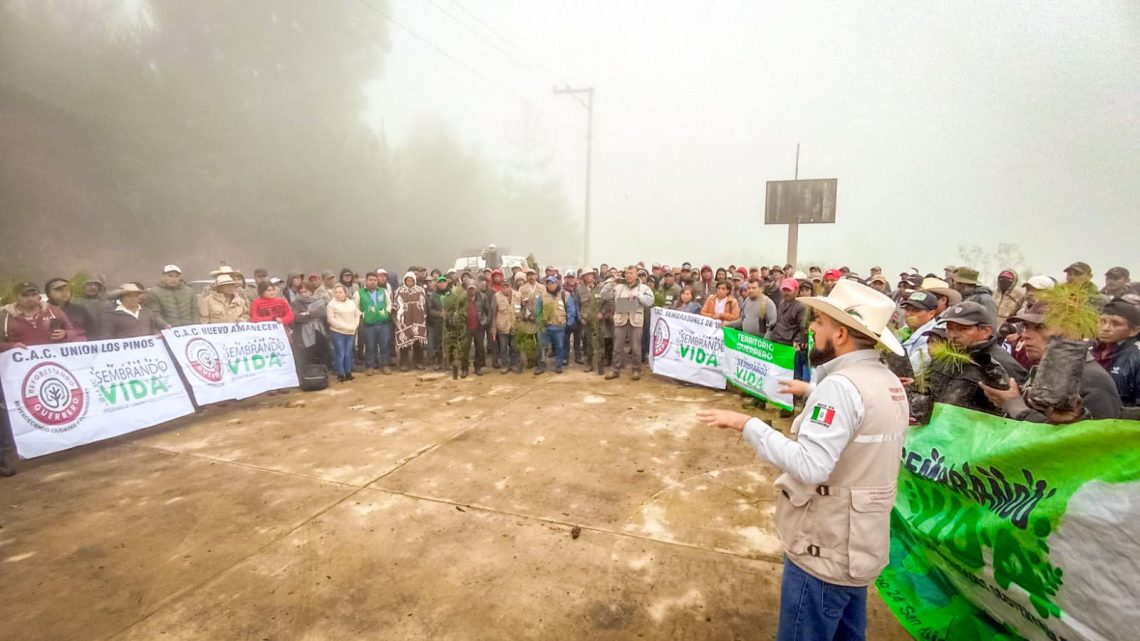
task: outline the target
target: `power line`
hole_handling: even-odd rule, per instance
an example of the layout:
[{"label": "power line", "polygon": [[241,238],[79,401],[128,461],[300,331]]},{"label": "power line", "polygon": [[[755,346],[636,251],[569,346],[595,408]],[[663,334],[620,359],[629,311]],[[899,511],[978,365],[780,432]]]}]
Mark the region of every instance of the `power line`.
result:
[{"label": "power line", "polygon": [[452,4],[469,16],[488,31],[493,34],[506,44],[512,47],[531,62],[532,66],[539,71],[557,82],[558,75],[547,68],[543,65],[533,56],[497,31],[471,11],[465,7],[456,0],[450,0]]},{"label": "power line", "polygon": [[538,107],[532,102],[500,84],[478,70],[452,55],[442,48],[418,33],[393,18],[383,11],[377,8],[365,0],[359,0],[361,4],[428,46],[457,65],[491,85],[502,92],[524,103],[536,112],[552,119],[550,115]]},{"label": "power line", "polygon": [[496,43],[487,36],[447,11],[441,6],[433,0],[427,0],[427,2],[437,9],[441,13],[460,26],[477,37],[503,55],[521,67],[533,72],[533,65],[528,65],[513,54]]}]

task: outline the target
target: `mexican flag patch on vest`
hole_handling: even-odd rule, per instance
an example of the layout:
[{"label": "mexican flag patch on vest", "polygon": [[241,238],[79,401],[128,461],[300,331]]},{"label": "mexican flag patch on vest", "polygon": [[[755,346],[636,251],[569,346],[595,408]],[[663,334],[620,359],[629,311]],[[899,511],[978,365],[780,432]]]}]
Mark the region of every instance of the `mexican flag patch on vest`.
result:
[{"label": "mexican flag patch on vest", "polygon": [[813,407],[811,416],[809,420],[813,423],[827,427],[831,426],[836,414],[835,409],[826,405],[818,404]]}]

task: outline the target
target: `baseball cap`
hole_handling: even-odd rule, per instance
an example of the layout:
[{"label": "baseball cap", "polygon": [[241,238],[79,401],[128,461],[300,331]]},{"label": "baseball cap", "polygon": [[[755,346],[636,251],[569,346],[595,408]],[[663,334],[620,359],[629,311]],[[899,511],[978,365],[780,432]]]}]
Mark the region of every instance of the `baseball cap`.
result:
[{"label": "baseball cap", "polygon": [[559,279],[555,276],[551,275],[553,276],[548,276],[545,280],[545,282],[550,283],[558,283]]},{"label": "baseball cap", "polygon": [[33,283],[29,282],[18,282],[13,289],[13,293],[18,296],[29,293],[39,293],[40,291],[39,287]]},{"label": "baseball cap", "polygon": [[799,281],[793,278],[789,277],[782,280],[780,288],[784,291],[797,291],[799,287]]},{"label": "baseball cap", "polygon": [[436,280],[437,284],[439,282],[448,282],[448,279],[444,276],[439,276]]},{"label": "baseball cap", "polygon": [[321,277],[324,278],[337,277],[338,273],[328,270],[321,272]]},{"label": "baseball cap", "polygon": [[993,316],[987,309],[977,302],[969,301],[964,301],[948,308],[940,319],[948,323],[952,322],[962,325],[983,325],[994,326],[996,321]]},{"label": "baseball cap", "polygon": [[1016,274],[1011,270],[1004,270],[998,274],[998,278],[1007,278],[1012,280],[1016,279]]},{"label": "baseball cap", "polygon": [[872,277],[869,282],[880,282],[885,284],[889,281],[880,273]]},{"label": "baseball cap", "polygon": [[177,265],[173,264],[168,264],[163,268],[162,273],[165,274],[175,272],[181,275],[182,271]]},{"label": "baseball cap", "polygon": [[934,294],[924,291],[917,291],[912,293],[909,297],[902,301],[902,307],[909,307],[925,311],[931,311],[937,308],[938,300]]},{"label": "baseball cap", "polygon": [[1007,321],[1012,323],[1019,322],[1034,324],[1038,325],[1043,323],[1046,310],[1045,303],[1038,301],[1029,308],[1021,312],[1014,316],[1008,318]]},{"label": "baseball cap", "polygon": [[825,272],[823,278],[826,280],[840,280],[843,278],[843,274],[840,270],[836,269],[830,269]]},{"label": "baseball cap", "polygon": [[1055,281],[1049,277],[1045,276],[1033,276],[1025,283],[1025,287],[1035,289],[1052,289],[1055,285]]},{"label": "baseball cap", "polygon": [[1102,315],[1113,315],[1125,318],[1132,327],[1140,326],[1140,307],[1122,300],[1113,301],[1105,305],[1101,312]]},{"label": "baseball cap", "polygon": [[922,286],[923,282],[923,277],[917,274],[912,274],[904,279],[907,283],[909,285],[914,288],[918,288]]},{"label": "baseball cap", "polygon": [[731,276],[732,280],[743,280],[747,276],[744,274],[740,273],[739,269],[738,271],[734,271]]},{"label": "baseball cap", "polygon": [[739,268],[735,271],[738,273],[743,277],[747,277],[748,275],[748,271],[746,267],[737,267]]},{"label": "baseball cap", "polygon": [[1092,275],[1092,268],[1087,263],[1080,261],[1078,261],[1065,268],[1064,272],[1067,273],[1071,272],[1080,275]]},{"label": "baseball cap", "polygon": [[385,269],[381,268],[377,268],[374,273],[378,275],[388,275],[388,273]]},{"label": "baseball cap", "polygon": [[1129,269],[1119,266],[1110,269],[1105,274],[1106,278],[1115,279],[1126,279],[1130,277]]}]

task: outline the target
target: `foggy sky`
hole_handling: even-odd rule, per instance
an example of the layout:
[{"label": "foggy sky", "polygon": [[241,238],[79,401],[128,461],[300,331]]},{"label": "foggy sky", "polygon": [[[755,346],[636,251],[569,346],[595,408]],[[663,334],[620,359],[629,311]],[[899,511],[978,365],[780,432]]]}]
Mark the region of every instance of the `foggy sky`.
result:
[{"label": "foggy sky", "polygon": [[[1033,270],[1057,275],[1072,260],[1087,260],[1098,276],[1115,263],[1137,268],[1133,241],[1140,190],[1140,6],[1133,2],[1019,3],[960,2],[824,3],[629,1],[527,2],[523,0],[460,0],[463,5],[523,51],[488,36],[519,59],[509,59],[424,0],[391,0],[391,16],[501,85],[497,89],[394,26],[383,77],[369,84],[365,121],[397,145],[427,113],[441,119],[493,161],[510,166],[528,115],[577,216],[582,210],[585,116],[581,105],[550,93],[554,82],[596,87],[592,261],[784,262],[786,227],[762,225],[765,180],[792,179],[796,142],[801,143],[800,178],[838,177],[837,225],[800,227],[800,263],[846,264],[861,272],[879,263],[892,274],[913,264],[926,272],[958,261],[958,246],[1018,242]],[[443,10],[479,28],[449,0],[436,0]],[[580,240],[573,237],[573,251],[558,259],[576,259]]]}]

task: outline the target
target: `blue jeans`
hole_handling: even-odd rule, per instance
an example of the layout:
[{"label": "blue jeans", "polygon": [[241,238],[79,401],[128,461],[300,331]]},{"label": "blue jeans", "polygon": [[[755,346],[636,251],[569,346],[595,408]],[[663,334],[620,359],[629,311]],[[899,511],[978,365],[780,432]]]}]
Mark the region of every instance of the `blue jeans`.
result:
[{"label": "blue jeans", "polygon": [[866,606],[867,588],[838,586],[823,581],[807,573],[785,557],[781,591],[780,610],[776,641],[866,641]]},{"label": "blue jeans", "polygon": [[811,373],[808,362],[808,353],[805,348],[795,352],[794,361],[794,379],[809,382]]},{"label": "blue jeans", "polygon": [[[566,325],[556,326],[546,325],[544,335],[547,344],[554,345],[555,355],[555,364],[556,368],[562,368],[566,363],[566,355],[567,351],[566,340]],[[544,355],[540,352],[536,369],[539,371],[545,371],[545,360]]]},{"label": "blue jeans", "polygon": [[331,332],[334,352],[333,365],[333,369],[338,376],[345,376],[352,373],[353,356],[354,336],[350,335],[342,334],[338,332]]},{"label": "blue jeans", "polygon": [[519,354],[517,346],[514,340],[514,335],[499,332],[496,336],[496,341],[498,349],[500,365],[502,369],[513,368],[519,366]]},{"label": "blue jeans", "polygon": [[390,323],[380,323],[372,325],[362,325],[360,330],[361,338],[364,344],[365,364],[366,368],[390,367],[390,353],[392,334],[392,327]]}]

